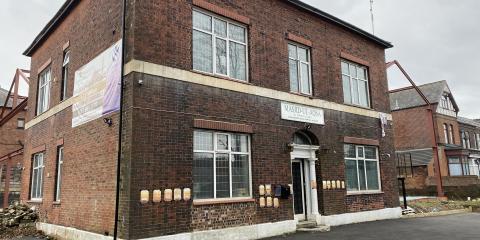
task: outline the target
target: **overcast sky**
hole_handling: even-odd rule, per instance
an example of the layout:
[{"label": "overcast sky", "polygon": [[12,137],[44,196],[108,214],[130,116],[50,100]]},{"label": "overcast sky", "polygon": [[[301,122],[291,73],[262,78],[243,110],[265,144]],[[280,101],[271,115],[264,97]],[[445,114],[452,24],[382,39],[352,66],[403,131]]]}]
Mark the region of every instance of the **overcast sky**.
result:
[{"label": "overcast sky", "polygon": [[[387,61],[397,59],[417,83],[421,84],[441,80],[448,80],[451,89],[460,108],[460,115],[475,118],[480,118],[480,106],[478,99],[480,95],[480,81],[477,77],[480,64],[480,60],[477,56],[480,51],[480,15],[478,11],[480,7],[480,1],[476,0],[453,1],[449,0],[375,0],[374,5],[375,27],[375,34],[380,37],[393,43],[395,48],[387,50]],[[0,10],[0,27],[3,31],[0,42],[0,86],[8,88],[16,68],[29,68],[29,59],[23,56],[22,53],[47,22],[51,19],[64,0],[4,0]],[[303,0],[306,2],[370,32],[372,28],[370,17],[369,0]],[[391,89],[408,85],[407,80],[401,77],[397,70],[389,70],[389,83]]]}]

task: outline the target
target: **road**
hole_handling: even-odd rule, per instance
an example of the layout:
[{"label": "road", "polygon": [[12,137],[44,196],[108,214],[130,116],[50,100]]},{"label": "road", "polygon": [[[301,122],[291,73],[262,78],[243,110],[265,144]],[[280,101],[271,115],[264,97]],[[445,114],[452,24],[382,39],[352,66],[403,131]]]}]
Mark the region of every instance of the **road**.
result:
[{"label": "road", "polygon": [[418,218],[390,220],[355,224],[336,227],[332,227],[331,231],[327,233],[298,233],[280,237],[270,238],[270,240],[356,240],[450,240],[480,240],[480,213],[469,213],[467,214],[462,214],[436,217]]}]

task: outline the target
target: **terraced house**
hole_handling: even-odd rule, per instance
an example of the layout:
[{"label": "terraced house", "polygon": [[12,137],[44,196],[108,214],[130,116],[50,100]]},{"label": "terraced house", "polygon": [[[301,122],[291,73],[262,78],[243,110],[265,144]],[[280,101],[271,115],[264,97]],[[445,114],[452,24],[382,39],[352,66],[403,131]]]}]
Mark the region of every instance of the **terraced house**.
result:
[{"label": "terraced house", "polygon": [[317,225],[338,225],[354,222],[400,217],[393,138],[385,63],[385,51],[391,44],[335,17],[296,0],[238,1],[205,0],[125,1],[68,0],[24,53],[32,58],[32,80],[28,106],[22,200],[38,207],[41,213],[40,228],[51,234],[84,239],[119,237],[125,239],[257,239],[295,231],[297,223],[307,222]]}]

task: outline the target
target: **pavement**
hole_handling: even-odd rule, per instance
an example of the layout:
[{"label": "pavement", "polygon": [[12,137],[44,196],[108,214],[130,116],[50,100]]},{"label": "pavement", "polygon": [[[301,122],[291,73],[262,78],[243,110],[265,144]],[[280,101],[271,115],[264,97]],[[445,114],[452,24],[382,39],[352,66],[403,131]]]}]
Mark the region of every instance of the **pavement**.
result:
[{"label": "pavement", "polygon": [[336,227],[332,227],[330,232],[324,233],[299,233],[278,237],[271,238],[268,240],[349,240],[441,240],[480,240],[480,213],[468,213],[462,214],[434,217],[402,219],[380,221],[355,224]]}]

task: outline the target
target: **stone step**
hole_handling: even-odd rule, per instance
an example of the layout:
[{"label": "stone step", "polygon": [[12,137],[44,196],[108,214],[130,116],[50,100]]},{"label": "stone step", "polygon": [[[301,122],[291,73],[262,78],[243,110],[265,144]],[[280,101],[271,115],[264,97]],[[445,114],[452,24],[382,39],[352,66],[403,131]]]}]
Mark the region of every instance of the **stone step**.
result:
[{"label": "stone step", "polygon": [[316,221],[302,221],[297,223],[297,229],[304,228],[313,228],[317,226],[317,225]]},{"label": "stone step", "polygon": [[329,232],[330,230],[330,226],[326,225],[320,225],[310,228],[297,228],[297,231],[300,232]]}]

